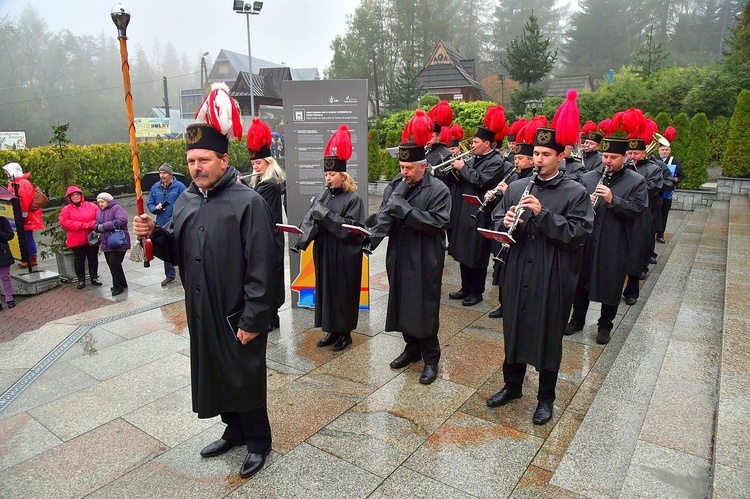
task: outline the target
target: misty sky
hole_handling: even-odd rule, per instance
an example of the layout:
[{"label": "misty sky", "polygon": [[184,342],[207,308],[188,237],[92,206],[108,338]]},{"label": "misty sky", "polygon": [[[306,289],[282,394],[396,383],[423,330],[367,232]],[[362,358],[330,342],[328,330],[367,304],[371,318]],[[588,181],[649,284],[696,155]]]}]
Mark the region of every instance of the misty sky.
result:
[{"label": "misty sky", "polygon": [[[232,11],[232,0],[127,0],[122,2],[131,12],[131,20],[127,32],[130,53],[135,53],[135,46],[140,45],[150,58],[157,38],[160,43],[171,41],[180,56],[184,52],[199,65],[201,53],[209,52],[209,59],[213,61],[221,48],[247,54],[247,38],[246,17]],[[334,37],[345,32],[347,14],[353,14],[359,0],[264,0],[261,15],[250,17],[252,56],[297,68],[316,67],[322,71],[330,62],[332,53],[329,47]],[[111,8],[117,1],[95,0],[0,0],[0,17],[10,14],[16,18],[27,4],[31,4],[54,32],[66,28],[76,35],[111,35],[116,38],[116,29],[110,17]]]}]

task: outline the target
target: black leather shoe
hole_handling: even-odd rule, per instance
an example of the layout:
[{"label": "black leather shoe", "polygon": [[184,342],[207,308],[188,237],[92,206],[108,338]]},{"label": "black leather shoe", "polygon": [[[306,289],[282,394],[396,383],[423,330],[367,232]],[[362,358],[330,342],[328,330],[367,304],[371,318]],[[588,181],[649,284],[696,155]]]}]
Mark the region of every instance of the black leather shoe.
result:
[{"label": "black leather shoe", "polygon": [[626,305],[631,306],[633,305],[637,302],[637,298],[635,297],[625,297],[625,301]]},{"label": "black leather shoe", "polygon": [[639,279],[640,280],[646,280],[648,276],[648,272],[649,271],[645,270],[640,274]]},{"label": "black leather shoe", "polygon": [[665,241],[664,237],[657,237],[657,242],[664,244],[665,242]]},{"label": "black leather shoe", "polygon": [[337,341],[338,337],[338,335],[334,335],[330,333],[326,333],[324,337],[316,343],[317,347],[321,347],[320,348],[328,346],[333,344]]},{"label": "black leather shoe", "polygon": [[649,264],[656,265],[658,263],[656,257],[651,256],[649,260]]},{"label": "black leather shoe", "polygon": [[503,316],[502,306],[501,306],[496,309],[497,310],[491,311],[488,315],[488,317],[493,319],[502,318]]},{"label": "black leather shoe", "polygon": [[113,297],[123,293],[123,288],[117,287],[113,287],[111,291],[111,293]]},{"label": "black leather shoe", "polygon": [[522,392],[518,391],[518,392],[509,390],[507,387],[503,387],[500,391],[491,396],[486,402],[487,407],[497,407],[502,406],[508,403],[512,400],[520,398],[522,396]]},{"label": "black leather shoe", "polygon": [[610,341],[611,333],[610,331],[602,327],[599,327],[598,330],[596,338],[596,342],[599,344],[606,344]]},{"label": "black leather shoe", "polygon": [[433,364],[426,364],[423,369],[422,373],[419,380],[419,383],[424,384],[430,384],[436,380],[437,376],[437,365]]},{"label": "black leather shoe", "polygon": [[455,300],[462,300],[468,296],[466,292],[464,290],[460,290],[458,291],[452,292],[449,294],[449,298]]},{"label": "black leather shoe", "polygon": [[11,300],[6,302],[8,309],[11,309],[15,307],[16,305],[15,301],[13,300]]},{"label": "black leather shoe", "polygon": [[352,344],[352,339],[350,335],[343,334],[345,335],[340,335],[336,341],[333,345],[332,349],[335,351],[339,351],[343,350]]},{"label": "black leather shoe", "polygon": [[91,284],[95,286],[102,286],[102,282],[100,281],[98,277],[91,279]]},{"label": "black leather shoe", "polygon": [[201,456],[206,458],[218,456],[223,454],[240,445],[240,443],[225,440],[222,438],[208,445],[201,450],[200,453]]},{"label": "black leather shoe", "polygon": [[79,290],[85,288],[86,284],[85,281],[78,281],[77,285],[77,289]]},{"label": "black leather shoe", "polygon": [[571,320],[566,327],[564,333],[565,336],[568,336],[580,331],[583,329],[583,325],[579,325],[575,323]]},{"label": "black leather shoe", "polygon": [[483,299],[482,295],[469,295],[463,300],[462,301],[462,305],[465,306],[473,306],[483,301]]},{"label": "black leather shoe", "polygon": [[420,354],[413,354],[409,352],[404,351],[395,359],[389,364],[392,369],[399,369],[405,367],[414,362],[420,360],[421,356]]},{"label": "black leather shoe", "polygon": [[542,425],[547,423],[552,418],[553,414],[553,402],[539,402],[533,416],[532,420],[534,424],[538,425]]},{"label": "black leather shoe", "polygon": [[264,465],[266,457],[270,451],[262,453],[248,453],[240,469],[240,476],[243,478],[248,478],[254,475],[261,470]]}]

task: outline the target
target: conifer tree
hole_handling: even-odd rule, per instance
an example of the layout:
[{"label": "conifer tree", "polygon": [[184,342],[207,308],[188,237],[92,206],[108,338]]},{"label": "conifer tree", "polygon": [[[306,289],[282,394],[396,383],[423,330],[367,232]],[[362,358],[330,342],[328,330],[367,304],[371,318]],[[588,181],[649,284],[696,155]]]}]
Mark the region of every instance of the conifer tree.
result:
[{"label": "conifer tree", "polygon": [[733,114],[730,121],[730,128],[723,160],[722,169],[724,175],[734,177],[746,177],[750,176],[750,90],[745,89],[740,94]]},{"label": "conifer tree", "polygon": [[709,153],[708,148],[708,120],[705,113],[698,113],[690,120],[689,133],[689,138],[690,142],[688,147],[687,154],[683,159],[683,170],[686,177],[681,184],[682,188],[693,189],[698,189],[707,179],[707,170]]},{"label": "conifer tree", "polygon": [[550,51],[550,38],[544,39],[536,17],[533,12],[524,25],[523,35],[512,40],[507,47],[506,51],[507,55],[502,64],[507,68],[512,79],[525,84],[527,90],[532,83],[538,82],[550,72],[557,57],[557,50]]},{"label": "conifer tree", "polygon": [[633,62],[636,72],[645,80],[653,73],[661,69],[665,61],[669,56],[662,42],[656,43],[653,31],[653,26],[650,26],[648,32],[645,36],[645,42],[636,50]]}]

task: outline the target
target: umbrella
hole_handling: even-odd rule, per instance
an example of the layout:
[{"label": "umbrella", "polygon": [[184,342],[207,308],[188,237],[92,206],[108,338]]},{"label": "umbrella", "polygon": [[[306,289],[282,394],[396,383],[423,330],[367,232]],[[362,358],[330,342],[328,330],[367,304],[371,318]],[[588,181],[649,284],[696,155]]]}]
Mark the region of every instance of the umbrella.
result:
[{"label": "umbrella", "polygon": [[281,133],[274,131],[272,133],[273,138],[274,137],[280,137],[281,135]]},{"label": "umbrella", "polygon": [[[160,181],[159,172],[157,171],[152,171],[145,174],[141,180],[141,186],[144,191],[150,191],[153,185],[154,185]],[[190,185],[191,181],[190,179],[181,173],[177,172],[173,172],[173,178],[179,181],[187,187]]]}]

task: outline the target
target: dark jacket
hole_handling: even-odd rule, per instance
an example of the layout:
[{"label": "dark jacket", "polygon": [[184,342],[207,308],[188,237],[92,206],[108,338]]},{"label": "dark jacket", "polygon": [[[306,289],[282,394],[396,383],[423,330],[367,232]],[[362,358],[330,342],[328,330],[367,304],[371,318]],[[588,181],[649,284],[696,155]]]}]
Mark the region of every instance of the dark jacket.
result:
[{"label": "dark jacket", "polygon": [[[595,208],[594,230],[584,246],[583,264],[580,279],[588,291],[589,300],[612,305],[619,304],[624,283],[631,246],[630,232],[634,223],[647,208],[648,204],[646,183],[643,177],[625,167],[613,174],[609,186],[613,195],[612,204],[607,204],[600,198]],[[603,166],[585,174],[582,183],[589,194],[593,193],[603,174]]]},{"label": "dark jacket", "polygon": [[277,291],[276,296],[278,309],[285,301],[286,291],[284,284],[284,264],[283,259],[284,237],[283,232],[275,225],[278,223],[283,223],[282,214],[282,189],[280,184],[277,179],[273,177],[267,180],[259,182],[253,189],[260,194],[266,202],[271,212],[271,216],[276,242],[282,251],[277,272],[275,287]]},{"label": "dark jacket", "polygon": [[454,224],[450,239],[449,254],[457,261],[471,268],[482,268],[488,265],[490,249],[489,240],[481,236],[477,231],[477,227],[488,228],[490,219],[491,208],[485,210],[476,220],[470,216],[476,212],[476,206],[470,205],[462,200],[462,195],[467,194],[476,196],[482,199],[487,191],[497,186],[505,175],[510,171],[510,165],[502,159],[496,150],[482,156],[476,156],[463,167],[460,172],[461,180],[457,187],[457,205],[454,210],[455,216]]},{"label": "dark jacket", "polygon": [[588,153],[584,153],[583,158],[585,168],[587,172],[595,169],[602,165],[602,154],[598,151]]},{"label": "dark jacket", "polygon": [[[542,205],[541,212],[535,216],[529,211],[525,212],[513,235],[516,243],[511,246],[502,275],[503,328],[506,362],[531,364],[539,370],[559,370],[562,353],[562,337],[573,303],[584,242],[592,230],[593,215],[589,196],[581,185],[561,173],[548,181],[536,180],[530,192]],[[510,185],[498,209],[493,212],[493,221],[500,226],[506,212],[519,201],[529,182],[522,179]]]},{"label": "dark jacket", "polygon": [[[362,252],[363,238],[342,228],[342,224],[363,225],[366,214],[363,201],[356,191],[345,192],[341,189],[333,189],[324,216],[320,222],[313,247],[313,255],[315,267],[315,327],[321,327],[324,332],[350,332],[357,327],[362,275]],[[317,204],[317,196],[313,203]]]},{"label": "dark jacket", "polygon": [[574,158],[569,157],[564,159],[560,166],[560,170],[564,171],[567,176],[575,181],[580,183],[582,177],[587,171],[585,166],[574,159]]},{"label": "dark jacket", "polygon": [[371,245],[375,249],[385,236],[389,236],[386,265],[390,289],[385,327],[385,331],[398,331],[417,338],[425,338],[437,335],[439,327],[440,296],[445,255],[445,245],[442,232],[450,214],[450,194],[446,185],[426,173],[421,181],[407,190],[400,174],[395,177],[385,189],[382,203],[377,216],[377,224],[372,230]]},{"label": "dark jacket", "polygon": [[4,217],[0,216],[0,267],[12,266],[15,260],[11,253],[9,242],[15,238],[15,234],[8,220]]},{"label": "dark jacket", "polygon": [[[172,222],[166,228],[157,228],[152,237],[156,257],[178,265],[185,292],[185,301],[190,339],[191,378],[193,409],[200,418],[209,418],[224,412],[249,411],[266,405],[266,362],[265,357],[268,325],[275,302],[275,280],[281,248],[276,244],[269,208],[263,198],[254,191],[236,182],[237,170],[230,166],[223,176],[205,195],[192,183],[175,204]],[[236,337],[237,327],[261,334],[243,346]]]},{"label": "dark jacket", "polygon": [[[125,251],[131,247],[131,241],[128,229],[128,217],[126,211],[116,200],[111,200],[103,210],[100,209],[96,216],[96,224],[97,230],[100,234],[100,247],[102,252],[115,251]],[[108,247],[107,238],[111,233],[115,231],[115,219],[117,222],[118,228],[124,232],[127,241],[127,245],[116,250],[112,250]]]},{"label": "dark jacket", "polygon": [[645,178],[648,195],[647,209],[636,219],[629,232],[630,248],[627,275],[638,275],[647,268],[654,239],[654,228],[657,224],[655,220],[661,217],[662,191],[664,180],[662,168],[658,165],[648,160],[643,160],[636,163],[637,173]]}]

